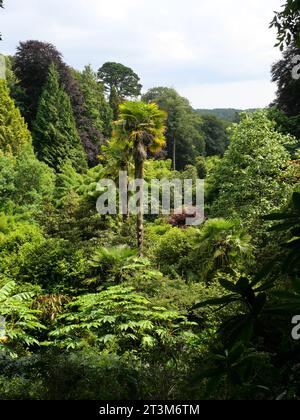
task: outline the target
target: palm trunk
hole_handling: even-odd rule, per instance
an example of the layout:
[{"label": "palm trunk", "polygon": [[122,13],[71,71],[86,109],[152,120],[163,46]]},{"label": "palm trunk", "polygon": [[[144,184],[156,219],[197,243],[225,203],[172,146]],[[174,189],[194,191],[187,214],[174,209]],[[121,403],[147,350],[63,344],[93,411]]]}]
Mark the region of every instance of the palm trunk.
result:
[{"label": "palm trunk", "polygon": [[[126,198],[127,202],[126,210],[126,214],[123,214],[123,223],[125,223],[129,220],[130,216],[129,209],[129,201],[128,184],[129,186],[128,179],[128,175],[126,180],[127,186],[127,194]],[[128,174],[129,171],[128,164],[125,164],[122,170]]]},{"label": "palm trunk", "polygon": [[[141,258],[143,255],[144,232],[144,210],[143,206],[144,200],[144,194],[143,187],[141,187],[141,197],[138,203],[137,202],[139,209],[137,216],[137,240],[139,255]],[[143,159],[136,158],[135,167],[135,178],[140,180],[144,180],[144,163]]]},{"label": "palm trunk", "polygon": [[174,135],[173,146],[173,170],[176,171],[176,139]]}]

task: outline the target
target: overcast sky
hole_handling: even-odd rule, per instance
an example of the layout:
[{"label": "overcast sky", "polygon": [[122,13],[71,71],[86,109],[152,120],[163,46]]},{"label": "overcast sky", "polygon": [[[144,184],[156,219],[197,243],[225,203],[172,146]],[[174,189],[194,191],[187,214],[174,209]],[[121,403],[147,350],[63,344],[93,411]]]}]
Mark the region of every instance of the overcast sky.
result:
[{"label": "overcast sky", "polygon": [[188,98],[194,107],[202,108],[232,107],[241,109],[267,106],[274,98],[275,86],[270,83],[270,67],[280,56],[279,50],[273,48],[276,39],[275,32],[267,28],[275,10],[279,10],[284,0],[97,0],[4,0],[6,9],[0,12],[0,27],[3,37],[0,47],[2,54],[13,54],[18,43],[30,39],[51,42],[61,51],[66,62],[77,69],[81,69],[89,63],[97,70],[105,61],[116,61],[132,67],[140,76],[145,89],[156,86],[175,87],[180,93]]}]

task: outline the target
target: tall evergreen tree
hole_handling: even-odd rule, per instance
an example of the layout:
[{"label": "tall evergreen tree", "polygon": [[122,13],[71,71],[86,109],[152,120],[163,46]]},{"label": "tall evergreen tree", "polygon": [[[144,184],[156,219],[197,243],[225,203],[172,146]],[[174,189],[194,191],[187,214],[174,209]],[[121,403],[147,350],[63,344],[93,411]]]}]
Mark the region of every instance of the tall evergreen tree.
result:
[{"label": "tall evergreen tree", "polygon": [[79,83],[84,97],[84,108],[86,113],[96,130],[92,139],[95,144],[103,143],[103,137],[110,137],[112,129],[112,111],[108,103],[105,98],[103,84],[98,83],[96,74],[90,65],[87,65],[82,72],[74,72],[75,76]]},{"label": "tall evergreen tree", "polygon": [[77,129],[88,158],[89,163],[92,167],[97,160],[98,150],[93,141],[95,136],[101,138],[102,133],[98,131],[86,110],[85,103],[85,99],[79,83],[73,75],[72,70],[64,63],[62,55],[52,44],[32,40],[19,44],[15,57],[13,69],[19,81],[19,86],[23,89],[25,94],[23,98],[22,111],[24,108],[24,116],[31,129],[36,117],[39,101],[47,79],[50,65],[55,63],[59,76],[60,84],[70,98]]},{"label": "tall evergreen tree", "polygon": [[5,81],[0,79],[0,149],[4,154],[16,156],[20,154],[25,146],[31,144],[31,135],[24,120],[21,115],[13,100],[9,94],[9,90]]},{"label": "tall evergreen tree", "polygon": [[140,78],[131,68],[127,67],[120,63],[107,62],[99,69],[98,74],[100,80],[104,85],[107,91],[110,93],[112,92],[112,88],[114,88],[120,99],[124,101],[127,98],[134,98],[138,97],[141,93],[142,86],[140,83]]},{"label": "tall evergreen tree", "polygon": [[98,71],[98,76],[101,83],[103,83],[105,89],[109,95],[109,102],[111,107],[113,111],[114,120],[118,120],[119,109],[119,105],[127,99],[132,98],[137,98],[141,93],[142,86],[140,83],[140,78],[131,68],[127,67],[120,63],[110,62],[106,62]]},{"label": "tall evergreen tree", "polygon": [[36,120],[33,126],[33,130],[34,146],[39,158],[44,161],[57,170],[68,160],[72,162],[76,169],[83,170],[87,167],[86,156],[77,131],[70,100],[68,96],[60,86],[58,73],[55,66],[51,65],[49,71],[49,76],[39,103]]}]

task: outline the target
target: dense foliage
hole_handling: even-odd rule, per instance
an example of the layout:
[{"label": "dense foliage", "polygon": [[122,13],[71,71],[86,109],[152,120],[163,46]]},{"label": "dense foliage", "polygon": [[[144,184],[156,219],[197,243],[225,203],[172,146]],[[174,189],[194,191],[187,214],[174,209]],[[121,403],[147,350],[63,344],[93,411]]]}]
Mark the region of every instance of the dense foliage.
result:
[{"label": "dense foliage", "polygon": [[197,155],[203,155],[205,152],[205,145],[201,129],[202,121],[200,117],[195,113],[187,100],[181,96],[173,89],[161,87],[157,87],[149,90],[143,97],[143,101],[150,103],[154,102],[163,110],[167,112],[168,116],[166,127],[167,151],[167,157],[172,159],[174,169],[182,169],[189,164],[195,164],[195,159]]},{"label": "dense foliage", "polygon": [[54,65],[51,65],[49,69],[49,75],[43,91],[40,98],[35,122],[33,124],[33,133],[35,149],[40,160],[44,161],[51,167],[57,170],[67,161],[70,161],[79,172],[87,167],[86,156],[77,131],[70,100],[68,96],[59,85],[59,75]]},{"label": "dense foliage", "polygon": [[[289,1],[286,10],[275,18],[280,43],[291,41],[282,61],[273,66],[273,78],[279,88],[276,102],[269,110],[248,112],[237,116],[230,109],[227,123],[213,116],[194,111],[188,101],[171,88],[152,88],[138,101],[141,90],[140,78],[133,70],[119,63],[105,63],[96,74],[89,65],[81,72],[69,68],[53,45],[34,41],[21,42],[15,57],[7,57],[7,82],[0,81],[0,400],[126,400],[130,399],[233,400],[300,400],[300,347],[298,322],[300,306],[300,221],[299,84],[290,74],[293,53],[298,51],[292,41],[299,2]],[[139,187],[137,218],[129,210],[122,214],[100,214],[98,204],[108,192],[98,181],[112,180],[130,186],[134,178],[158,185],[163,179],[168,181],[206,178],[205,218],[200,226],[186,226],[186,215],[197,214],[195,207],[185,208],[183,214],[176,213],[174,194],[170,194],[171,214],[147,215],[143,187]]]}]

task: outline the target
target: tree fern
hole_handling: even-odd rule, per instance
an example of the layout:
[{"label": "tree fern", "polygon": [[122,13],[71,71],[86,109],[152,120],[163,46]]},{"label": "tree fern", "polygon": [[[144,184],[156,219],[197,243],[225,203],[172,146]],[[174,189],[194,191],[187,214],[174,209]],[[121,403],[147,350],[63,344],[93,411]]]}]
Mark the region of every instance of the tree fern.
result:
[{"label": "tree fern", "polygon": [[14,281],[0,279],[0,315],[5,321],[5,330],[2,337],[0,337],[0,351],[4,351],[14,356],[15,356],[19,353],[23,353],[29,350],[32,345],[39,345],[39,341],[33,336],[33,332],[44,328],[38,320],[38,311],[32,309],[31,306],[34,294],[30,292],[19,292]]},{"label": "tree fern", "polygon": [[137,293],[132,287],[116,286],[100,293],[81,296],[68,305],[69,312],[61,316],[58,328],[50,334],[56,345],[69,348],[80,348],[91,345],[100,349],[109,348],[113,345],[122,351],[129,349],[142,349],[146,347],[153,347],[157,345],[167,345],[175,341],[183,341],[183,333],[191,329],[194,324],[187,322],[184,316],[174,311],[170,311],[165,308],[156,307],[145,297]]}]

